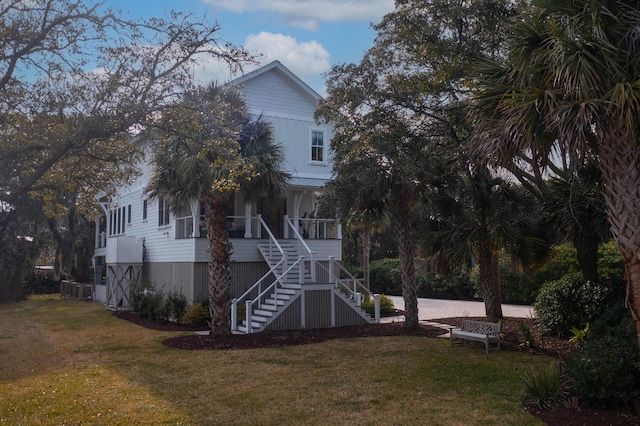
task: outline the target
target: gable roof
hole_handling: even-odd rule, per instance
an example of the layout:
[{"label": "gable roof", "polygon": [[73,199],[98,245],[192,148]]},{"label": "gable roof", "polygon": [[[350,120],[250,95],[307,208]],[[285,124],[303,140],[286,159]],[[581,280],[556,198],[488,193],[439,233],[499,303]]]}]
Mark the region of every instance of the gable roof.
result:
[{"label": "gable roof", "polygon": [[276,60],[268,64],[232,80],[229,84],[233,86],[241,85],[247,81],[271,71],[274,71],[278,73],[287,80],[312,102],[316,103],[322,98],[319,94],[293,73],[280,62]]}]

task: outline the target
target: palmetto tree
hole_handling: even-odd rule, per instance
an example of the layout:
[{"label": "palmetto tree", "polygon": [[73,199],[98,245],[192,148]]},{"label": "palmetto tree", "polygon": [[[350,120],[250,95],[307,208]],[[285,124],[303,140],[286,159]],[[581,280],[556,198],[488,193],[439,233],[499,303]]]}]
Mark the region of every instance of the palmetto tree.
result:
[{"label": "palmetto tree", "polygon": [[498,262],[498,254],[500,250],[505,249],[528,261],[544,255],[548,246],[543,239],[537,236],[536,226],[541,210],[533,196],[524,189],[492,176],[487,168],[481,166],[469,171],[468,175],[446,188],[442,188],[430,198],[430,216],[420,227],[418,239],[425,253],[442,255],[456,265],[470,265],[473,258],[478,261],[480,276],[480,283],[488,321],[494,322],[503,318],[501,306],[501,289]]},{"label": "palmetto tree", "polygon": [[209,250],[209,306],[211,317],[211,334],[215,336],[226,336],[231,333],[230,322],[231,285],[232,281],[230,262],[232,250],[227,228],[227,215],[231,195],[236,192],[244,191],[249,199],[265,196],[281,196],[287,174],[280,171],[283,156],[279,147],[273,143],[270,125],[261,118],[252,121],[246,111],[245,102],[237,89],[212,84],[208,87],[186,95],[179,105],[165,114],[158,126],[162,135],[153,157],[154,169],[147,191],[153,197],[166,196],[170,209],[175,212],[198,201],[204,208]]},{"label": "palmetto tree", "polygon": [[601,0],[538,0],[533,12],[516,23],[513,28],[513,39],[506,62],[491,70],[486,69],[481,82],[484,88],[477,97],[480,109],[486,113],[482,121],[486,126],[484,149],[490,154],[499,155],[508,152],[529,150],[546,157],[554,147],[564,147],[563,155],[582,155],[589,152],[596,154],[605,187],[604,195],[611,229],[625,260],[628,304],[637,328],[640,343],[640,222],[640,119],[640,6],[637,1]]}]

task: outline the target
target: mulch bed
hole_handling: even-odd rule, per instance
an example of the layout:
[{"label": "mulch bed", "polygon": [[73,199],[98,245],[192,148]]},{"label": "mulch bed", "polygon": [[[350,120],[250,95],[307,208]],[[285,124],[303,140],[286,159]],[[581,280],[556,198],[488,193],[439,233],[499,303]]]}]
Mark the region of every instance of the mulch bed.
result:
[{"label": "mulch bed", "polygon": [[[163,344],[172,348],[186,350],[237,350],[311,344],[334,339],[346,339],[364,337],[403,336],[423,336],[429,338],[434,338],[447,332],[442,329],[423,325],[417,330],[406,330],[402,322],[311,330],[281,331],[270,331],[246,335],[233,335],[227,338],[213,338],[206,334],[190,334],[164,339]],[[534,404],[526,404],[524,408],[550,426],[596,426],[605,425],[628,426],[640,425],[640,416],[619,410],[599,410],[587,406],[569,407],[541,408]],[[501,348],[505,350],[522,351],[548,355],[561,358],[573,348],[567,339],[548,337],[541,338],[536,332],[537,328],[536,320],[529,318],[505,318],[503,322]],[[140,317],[130,312],[114,312],[115,316],[148,328],[165,331],[205,331],[170,322],[159,322]],[[525,340],[521,328],[521,323],[534,334],[535,342],[533,348],[522,344]],[[433,321],[446,324],[459,326],[463,318],[446,318]]]}]

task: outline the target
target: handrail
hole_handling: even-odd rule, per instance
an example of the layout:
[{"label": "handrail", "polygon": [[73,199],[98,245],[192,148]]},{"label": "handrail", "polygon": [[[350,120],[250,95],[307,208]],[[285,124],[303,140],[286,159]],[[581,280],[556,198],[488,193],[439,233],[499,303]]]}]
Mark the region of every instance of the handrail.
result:
[{"label": "handrail", "polygon": [[[373,293],[362,284],[359,279],[355,277],[331,256],[330,258],[329,269],[328,269],[318,261],[317,264],[328,273],[330,280],[335,284],[335,288],[346,290],[347,295],[356,303],[356,306],[360,307],[362,301],[361,296],[363,293],[369,298],[373,299],[374,303],[374,309],[373,316],[377,324],[380,322],[380,295]],[[349,277],[349,279],[340,279],[340,271],[344,271]],[[353,289],[348,285],[348,281],[353,281]],[[333,267],[337,264],[340,269],[336,272]],[[358,287],[360,288],[361,292],[358,292]]]},{"label": "handrail", "polygon": [[282,275],[278,276],[276,276],[276,278],[273,283],[259,294],[252,302],[252,304],[257,300],[259,300],[268,293],[268,291],[277,284],[281,282],[283,276],[284,276],[292,270],[294,266],[298,265],[303,259],[303,257],[299,257],[291,266],[284,271]]},{"label": "handrail", "polygon": [[[275,275],[276,279],[255,298],[252,300],[247,300],[244,305],[247,307],[246,312],[247,334],[251,333],[251,314],[252,306],[273,290],[273,295],[277,295],[277,287],[281,282],[282,278],[288,274],[292,269],[303,261],[304,257],[299,257],[295,262],[280,275]],[[241,298],[232,300],[232,330],[237,330],[237,302],[249,292],[246,292]],[[255,283],[253,287],[255,287]]]},{"label": "handrail", "polygon": [[241,301],[245,298],[261,284],[266,277],[272,274],[278,279],[280,279],[282,275],[278,275],[275,270],[286,260],[283,258],[267,272],[246,291],[241,296],[236,299],[236,303]]},{"label": "handrail", "polygon": [[[282,258],[272,267],[255,283],[239,297],[232,300],[232,330],[237,330],[237,304],[249,296],[256,288],[260,289],[262,283],[270,273],[277,277],[274,283],[279,282],[282,276],[288,272],[290,268],[281,274],[277,274],[277,269],[286,262],[286,256],[284,251],[267,225],[262,218],[262,215],[258,215],[259,223],[263,225],[269,237],[269,253],[271,253],[272,244],[275,244],[275,246],[280,253]],[[263,290],[257,298],[251,301],[252,304],[262,296]],[[273,287],[273,283],[268,288]]]},{"label": "handrail", "polygon": [[[355,277],[338,262],[334,261],[332,256],[330,258],[331,264],[338,265],[339,269],[338,274],[332,273],[335,275],[331,277],[332,271],[328,269],[319,262],[316,263],[330,275],[330,279],[335,279],[336,284],[339,284],[349,292],[351,296],[355,299],[355,296],[359,289],[361,294],[362,292],[369,297],[374,297],[375,295],[368,289],[363,285],[359,279]],[[350,278],[344,279],[340,278],[339,271],[344,271],[348,276]],[[354,285],[353,289],[345,283],[352,281]]]},{"label": "handrail", "polygon": [[264,221],[261,214],[256,215],[258,216],[259,222],[264,228],[266,230],[269,237],[269,249],[271,249],[271,246],[272,242],[273,242],[280,253],[283,257],[284,259],[284,251],[273,234],[268,226]]},{"label": "handrail", "polygon": [[299,245],[301,243],[303,246],[305,250],[310,256],[311,260],[313,257],[313,253],[302,237],[298,231],[296,226],[292,223],[291,219],[287,216],[285,216],[286,221],[289,226],[293,231],[295,236],[298,241]]}]

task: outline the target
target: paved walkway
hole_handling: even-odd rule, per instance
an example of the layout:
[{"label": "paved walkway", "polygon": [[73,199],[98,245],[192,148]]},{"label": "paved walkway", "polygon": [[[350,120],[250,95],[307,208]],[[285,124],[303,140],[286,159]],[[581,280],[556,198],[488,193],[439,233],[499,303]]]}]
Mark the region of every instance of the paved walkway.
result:
[{"label": "paved walkway", "polygon": [[[436,299],[418,298],[418,317],[419,321],[429,321],[435,319],[457,317],[481,317],[485,316],[484,302],[451,300]],[[502,309],[505,317],[524,318],[530,318],[536,316],[532,306],[503,304]],[[404,300],[402,296],[390,296],[396,309],[404,310]],[[382,318],[383,322],[400,321],[404,321],[404,316],[392,317]]]}]

